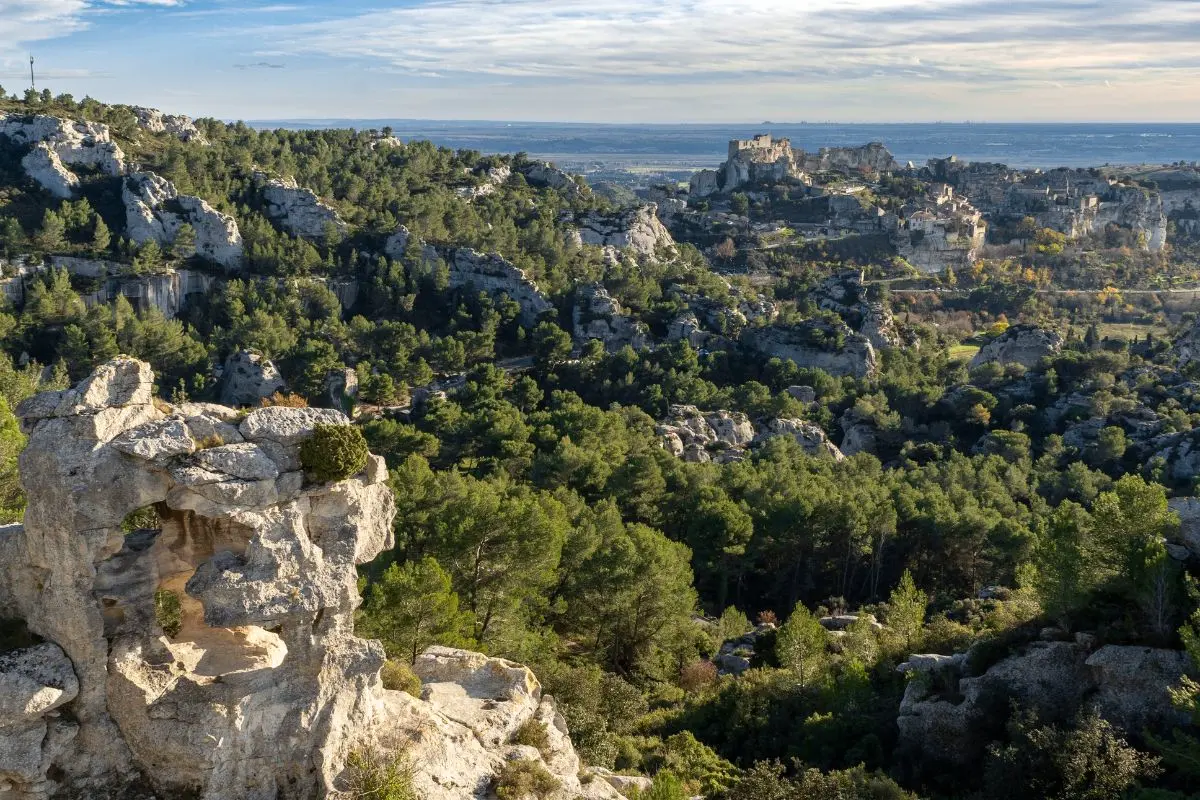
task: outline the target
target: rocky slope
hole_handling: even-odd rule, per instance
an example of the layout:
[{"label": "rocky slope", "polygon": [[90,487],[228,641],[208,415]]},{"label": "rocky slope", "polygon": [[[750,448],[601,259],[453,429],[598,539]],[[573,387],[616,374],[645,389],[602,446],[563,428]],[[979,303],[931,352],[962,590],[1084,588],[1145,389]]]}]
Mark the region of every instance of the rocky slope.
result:
[{"label": "rocky slope", "polygon": [[[527,668],[463,651],[431,650],[416,665],[425,683],[423,699],[383,689],[378,674],[385,657],[379,644],[353,636],[353,613],[359,603],[356,568],[392,544],[394,505],[382,459],[372,456],[364,473],[336,483],[312,483],[301,469],[299,446],[317,424],[349,424],[338,411],[275,407],[243,412],[204,403],[171,407],[152,399],[153,375],[146,363],[119,357],[70,390],[37,394],[16,411],[30,440],[19,464],[29,500],[24,524],[0,528],[0,620],[21,620],[42,643],[0,655],[0,795],[7,800],[55,798],[195,797],[210,800],[328,797],[344,787],[346,758],[354,750],[404,753],[412,760],[419,796],[433,800],[487,798],[496,771],[510,757],[530,758],[546,766],[562,784],[564,797],[619,798],[603,780],[579,781],[580,767],[560,716]],[[509,744],[508,735],[529,718],[544,721],[551,735],[546,754]],[[121,526],[127,514],[150,506],[157,510],[160,528],[126,533]]]},{"label": "rocky slope", "polygon": [[217,211],[201,198],[179,194],[171,182],[151,172],[138,172],[130,175],[123,181],[122,198],[126,213],[126,236],[136,243],[143,243],[153,240],[162,245],[169,245],[174,242],[185,223],[194,228],[196,253],[230,270],[236,270],[241,266],[243,257],[243,240],[236,222],[232,216]]}]

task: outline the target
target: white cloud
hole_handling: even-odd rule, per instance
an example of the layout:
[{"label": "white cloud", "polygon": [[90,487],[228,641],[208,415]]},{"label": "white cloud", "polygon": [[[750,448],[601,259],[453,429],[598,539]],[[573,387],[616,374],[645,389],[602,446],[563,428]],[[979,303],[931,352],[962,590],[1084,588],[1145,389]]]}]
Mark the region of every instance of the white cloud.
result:
[{"label": "white cloud", "polygon": [[784,76],[803,81],[845,81],[889,77],[996,84],[1013,81],[1102,81],[1097,72],[1138,69],[1151,62],[1161,71],[1180,68],[1161,59],[1164,52],[1190,53],[1200,30],[1200,3],[1160,0],[754,0],[523,0],[437,0],[421,5],[374,11],[337,19],[259,30],[274,46],[292,53],[362,58],[416,75],[456,75],[557,83],[581,80],[680,83],[740,76]]},{"label": "white cloud", "polygon": [[137,6],[174,7],[183,5],[188,0],[0,0],[0,49],[11,49],[27,43],[58,38],[69,35],[87,27],[87,13],[106,9],[129,8]]}]

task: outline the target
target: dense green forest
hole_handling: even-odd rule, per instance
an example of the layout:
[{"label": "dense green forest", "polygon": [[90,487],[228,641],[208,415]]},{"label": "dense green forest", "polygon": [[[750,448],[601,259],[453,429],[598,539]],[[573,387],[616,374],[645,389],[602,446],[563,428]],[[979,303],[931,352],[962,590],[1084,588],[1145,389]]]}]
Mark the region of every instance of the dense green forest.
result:
[{"label": "dense green forest", "polygon": [[[908,682],[931,678],[896,670],[914,654],[967,654],[964,676],[976,677],[1033,642],[1076,642],[1184,650],[1200,664],[1195,562],[1174,557],[1181,525],[1167,498],[1190,496],[1197,480],[1185,457],[1200,419],[1196,365],[1181,365],[1170,336],[1191,326],[1167,298],[1037,294],[1035,286],[1075,286],[1083,256],[1037,251],[941,281],[962,284],[960,294],[930,297],[874,288],[870,300],[889,305],[907,344],[880,351],[877,373],[841,378],[756,352],[730,335],[724,348],[677,341],[639,348],[573,340],[571,310],[577,286],[599,282],[657,339],[694,298],[731,313],[750,296],[775,304],[784,322],[820,318],[811,292],[850,262],[825,252],[768,265],[771,281],[752,284],[680,236],[674,257],[605,256],[599,247],[572,245],[563,232],[571,215],[616,211],[600,193],[534,186],[521,175],[524,156],[488,156],[415,142],[380,145],[379,132],[260,130],[208,120],[198,123],[204,143],[144,131],[128,108],[47,95],[3,100],[0,109],[102,121],[139,165],[235,218],[245,243],[245,269],[230,277],[185,246],[135,245],[126,238],[120,178],[86,176],[76,200],[56,200],[25,177],[17,150],[0,137],[0,247],[6,274],[56,255],[115,261],[130,279],[185,268],[220,277],[174,318],[127,301],[85,304],[97,281],[54,268],[26,274],[23,302],[0,309],[0,502],[9,521],[22,515],[15,461],[24,441],[9,409],[36,391],[67,386],[120,352],[151,362],[165,401],[217,399],[217,369],[230,354],[249,349],[277,363],[289,390],[274,401],[330,405],[328,377],[351,368],[359,384],[354,416],[372,451],[386,457],[398,509],[395,548],[362,570],[359,632],[385,643],[394,684],[412,684],[405,665],[431,643],[464,646],[529,664],[558,701],[586,763],[658,777],[644,800],[955,797],[1178,798],[1200,796],[1200,739],[1171,720],[1124,732],[1082,706],[1053,719],[1001,703],[981,756],[970,763],[937,763],[903,743],[896,721]],[[676,405],[811,422],[840,443],[848,417],[871,429],[876,446],[843,459],[813,454],[788,436],[757,443],[743,458],[694,464],[665,451],[658,425]],[[399,257],[386,256],[386,241],[403,224],[416,242],[499,254],[537,283],[554,307],[530,324],[515,300],[449,284],[447,266],[411,246]],[[264,211],[254,172],[293,177],[337,211],[347,228],[309,239],[286,234]],[[1066,344],[1033,367],[991,362],[971,368],[971,356],[1018,322],[1060,327]],[[1113,250],[1087,256],[1101,284],[1172,271],[1168,262]],[[461,192],[499,165],[513,166],[512,178],[470,201]],[[1200,687],[1186,681],[1174,687],[1179,707],[1200,723]],[[331,286],[338,279],[358,282],[357,300],[346,309]],[[894,261],[864,263],[868,279],[896,275]],[[732,651],[750,667],[733,675],[717,665]],[[847,620],[835,638],[821,618]],[[811,387],[812,403],[797,400],[796,387]],[[1113,327],[1138,322],[1132,337]]]}]

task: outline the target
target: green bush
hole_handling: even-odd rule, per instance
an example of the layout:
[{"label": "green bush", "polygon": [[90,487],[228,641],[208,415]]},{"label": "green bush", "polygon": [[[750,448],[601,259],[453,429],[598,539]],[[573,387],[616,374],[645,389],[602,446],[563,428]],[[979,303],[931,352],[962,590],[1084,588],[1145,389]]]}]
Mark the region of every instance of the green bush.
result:
[{"label": "green bush", "polygon": [[526,800],[531,796],[540,800],[545,800],[560,788],[560,783],[539,763],[525,759],[518,759],[506,763],[496,780],[495,793],[500,800]]},{"label": "green bush", "polygon": [[515,744],[533,747],[545,756],[550,746],[548,728],[542,723],[534,719],[530,719],[523,723],[513,734],[512,741]]},{"label": "green bush", "polygon": [[376,800],[420,800],[412,784],[413,769],[408,759],[402,755],[386,756],[376,751],[355,750],[348,757],[342,786],[349,797]]},{"label": "green bush", "polygon": [[301,462],[308,473],[317,481],[336,481],[343,480],[360,472],[367,466],[369,451],[365,438],[357,428],[344,425],[317,425],[312,436],[301,444],[300,451]]},{"label": "green bush", "polygon": [[166,636],[173,638],[180,632],[182,625],[182,604],[178,594],[172,591],[160,589],[155,592],[154,599],[156,620]]},{"label": "green bush", "polygon": [[390,690],[407,692],[414,697],[420,697],[422,684],[418,676],[414,674],[408,664],[398,660],[387,660],[381,670],[381,677],[384,688]]}]

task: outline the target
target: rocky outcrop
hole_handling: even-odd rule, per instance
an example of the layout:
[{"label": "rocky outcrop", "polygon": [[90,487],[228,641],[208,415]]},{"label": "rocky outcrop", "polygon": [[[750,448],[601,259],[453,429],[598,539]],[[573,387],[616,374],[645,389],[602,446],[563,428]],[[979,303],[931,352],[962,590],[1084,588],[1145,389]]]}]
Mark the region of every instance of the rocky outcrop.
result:
[{"label": "rocky outcrop", "polygon": [[866,377],[876,373],[878,365],[875,349],[864,335],[852,331],[844,325],[834,326],[825,322],[810,321],[796,326],[772,325],[747,329],[742,336],[743,344],[767,356],[792,360],[798,367],[823,370],[834,376]]},{"label": "rocky outcrop", "polygon": [[803,169],[808,172],[836,172],[848,175],[876,176],[891,173],[899,170],[900,166],[885,145],[879,142],[872,142],[865,145],[854,147],[834,147],[820,148],[817,154],[800,153],[798,159]]},{"label": "rocky outcrop", "polygon": [[648,347],[649,333],[644,325],[623,312],[618,302],[599,284],[586,284],[577,289],[573,315],[574,338],[580,343],[593,339],[601,340],[609,351],[615,351],[627,345],[637,349]]},{"label": "rocky outcrop", "polygon": [[[528,326],[535,324],[541,315],[553,310],[553,306],[534,281],[528,278],[525,272],[498,254],[485,254],[469,248],[436,248],[418,239],[414,245],[419,248],[420,260],[425,268],[430,268],[440,260],[445,263],[449,271],[448,284],[451,288],[462,289],[472,288],[495,296],[506,295],[521,306],[521,322]],[[385,253],[391,258],[397,260],[403,258],[410,245],[411,235],[406,226],[400,226],[386,242]]]},{"label": "rocky outcrop", "polygon": [[455,189],[457,195],[470,202],[492,195],[504,184],[508,181],[512,174],[511,167],[505,163],[501,165],[489,168],[480,177],[482,181],[474,185],[462,187]]},{"label": "rocky outcrop", "polygon": [[244,350],[232,354],[226,359],[221,376],[220,403],[229,406],[258,406],[260,401],[284,390],[285,383],[276,365],[270,360],[254,352]]},{"label": "rocky outcrop", "polygon": [[773,438],[786,437],[793,439],[810,455],[827,455],[838,461],[844,460],[845,456],[838,447],[831,443],[823,429],[814,423],[799,419],[777,418],[768,421],[762,425],[755,441],[761,443]]},{"label": "rocky outcrop", "polygon": [[176,137],[183,141],[193,141],[203,144],[207,142],[190,117],[182,115],[165,114],[157,109],[135,106],[130,109],[137,117],[139,127],[152,133],[166,133]]},{"label": "rocky outcrop", "polygon": [[449,268],[449,285],[453,288],[464,288],[471,287],[494,295],[503,294],[516,301],[521,307],[521,320],[527,325],[533,325],[542,314],[553,310],[553,306],[533,281],[528,278],[524,272],[497,254],[486,254],[467,248],[458,248],[451,251],[447,260]]},{"label": "rocky outcrop", "polygon": [[1180,543],[1187,548],[1193,558],[1200,559],[1200,498],[1194,497],[1176,497],[1168,500],[1169,508],[1178,515],[1180,522],[1178,534]]},{"label": "rocky outcrop", "polygon": [[1012,701],[1036,712],[1044,722],[1065,722],[1082,709],[1091,709],[1126,732],[1139,735],[1148,726],[1159,729],[1185,723],[1187,718],[1172,706],[1169,690],[1185,673],[1188,663],[1186,653],[1138,646],[1106,645],[1091,653],[1092,638],[1080,636],[1080,642],[1032,642],[973,677],[964,674],[972,660],[970,654],[952,657],[914,656],[900,669],[917,675],[909,680],[897,719],[902,750],[928,764],[969,764],[980,757],[987,742],[1001,734]]},{"label": "rocky outcrop", "polygon": [[171,182],[151,172],[133,173],[125,179],[122,190],[122,198],[125,206],[127,226],[126,235],[134,242],[142,243],[153,240],[164,246],[173,244],[183,224],[191,225],[195,233],[196,253],[230,270],[236,270],[241,266],[243,257],[243,241],[236,222],[232,216],[217,211],[201,198],[179,194]]},{"label": "rocky outcrop", "polygon": [[647,204],[613,215],[606,215],[596,212],[590,212],[573,220],[572,224],[573,236],[576,244],[612,247],[622,251],[627,249],[643,258],[656,258],[660,252],[670,257],[676,254],[675,242],[669,232],[658,218],[656,204]]},{"label": "rocky outcrop", "polygon": [[517,168],[529,184],[542,188],[549,188],[559,192],[569,199],[578,199],[583,197],[585,193],[584,188],[569,174],[548,162],[529,162]]},{"label": "rocky outcrop", "polygon": [[786,437],[793,439],[809,454],[829,456],[840,461],[845,457],[828,439],[823,430],[813,423],[797,419],[768,419],[756,425],[744,413],[724,411],[703,412],[691,405],[671,405],[666,418],[656,427],[662,447],[675,456],[694,463],[718,462],[725,463],[743,460],[750,447],[760,445],[773,438]]},{"label": "rocky outcrop", "polygon": [[[543,694],[539,682],[530,670],[519,664],[466,651],[433,646],[420,655],[413,667],[423,684],[421,701],[399,693],[389,693],[388,703],[396,709],[397,731],[408,736],[410,757],[419,767],[413,783],[422,800],[460,800],[489,796],[490,782],[506,761],[525,758],[541,764],[558,780],[562,797],[616,800],[621,795],[605,781],[580,782],[581,763],[570,741],[565,722],[552,697]],[[512,743],[513,734],[525,723],[541,724],[548,734],[548,746],[541,751]]]},{"label": "rocky outcrop", "polygon": [[1064,341],[1062,335],[1055,331],[1024,325],[1012,326],[998,337],[981,348],[969,364],[972,369],[988,363],[1017,363],[1028,369],[1036,368],[1043,358],[1052,357],[1061,351]]},{"label": "rocky outcrop", "polygon": [[261,172],[256,172],[253,176],[263,202],[265,215],[290,235],[313,240],[324,240],[330,226],[340,234],[346,234],[348,227],[335,209],[322,202],[312,190],[300,187],[293,178],[273,178]]},{"label": "rocky outcrop", "polygon": [[0,114],[0,136],[5,136],[15,144],[32,146],[30,152],[23,157],[22,164],[29,177],[58,198],[69,198],[79,182],[78,177],[67,168],[74,167],[94,170],[109,176],[118,176],[124,172],[124,153],[112,139],[108,127],[99,123],[77,122],[44,115],[27,116],[16,114]]},{"label": "rocky outcrop", "polygon": [[1178,366],[1182,369],[1190,364],[1200,362],[1200,322],[1183,331],[1175,341],[1174,345],[1178,358]]},{"label": "rocky outcrop", "polygon": [[[44,643],[0,655],[0,778],[6,800],[89,797],[196,797],[205,800],[283,800],[331,796],[343,787],[344,764],[353,750],[406,751],[420,796],[429,800],[472,800],[486,795],[498,767],[514,756],[538,759],[560,779],[566,797],[619,798],[607,783],[584,787],[563,720],[528,669],[477,654],[437,649],[425,653],[415,669],[425,680],[424,700],[383,689],[378,674],[385,657],[380,645],[353,636],[353,615],[359,603],[356,568],[392,545],[394,505],[382,459],[372,456],[364,473],[333,483],[312,482],[301,469],[298,449],[317,424],[349,424],[344,415],[334,410],[274,407],[242,412],[205,403],[168,407],[152,399],[153,375],[143,362],[123,358],[108,362],[73,389],[35,395],[16,409],[29,442],[19,462],[29,501],[24,525],[0,529],[0,618],[23,620]],[[547,725],[547,754],[510,744],[509,735],[529,719]],[[159,528],[126,534],[121,523],[131,510],[156,509]]]}]

